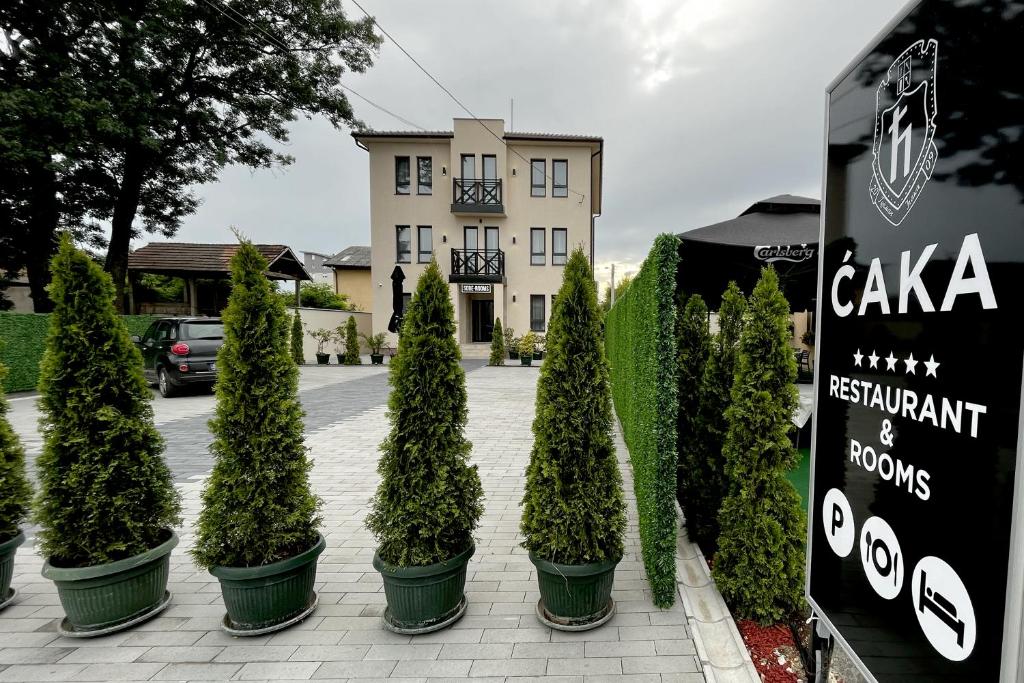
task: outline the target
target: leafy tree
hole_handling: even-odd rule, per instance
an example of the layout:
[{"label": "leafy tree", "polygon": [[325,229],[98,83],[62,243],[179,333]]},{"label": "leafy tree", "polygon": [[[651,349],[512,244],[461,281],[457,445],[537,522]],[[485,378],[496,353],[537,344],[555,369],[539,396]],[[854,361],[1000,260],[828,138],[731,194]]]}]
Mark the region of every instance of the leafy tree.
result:
[{"label": "leafy tree", "polygon": [[547,356],[540,372],[533,429],[534,441],[527,473],[521,525],[525,547],[543,559],[562,564],[583,564],[621,558],[626,524],[622,482],[613,445],[609,369],[604,351],[600,313],[590,267],[582,250],[577,247],[566,264],[563,283],[556,298],[547,335]]},{"label": "leafy tree", "polygon": [[356,322],[355,318],[350,316],[345,324],[344,331],[345,347],[344,364],[349,365],[354,365],[361,364],[359,342]]},{"label": "leafy tree", "polygon": [[32,493],[25,471],[24,452],[6,416],[8,405],[3,390],[3,379],[7,372],[6,367],[0,362],[0,543],[8,541],[19,533],[19,526],[25,518]]},{"label": "leafy tree", "polygon": [[700,295],[692,295],[686,301],[684,306],[680,301],[676,324],[678,401],[677,424],[677,444],[678,454],[677,477],[677,497],[686,516],[688,528],[693,500],[699,495],[695,490],[702,484],[696,475],[706,460],[703,437],[704,430],[699,413],[701,397],[702,382],[710,352],[710,337],[707,307]]},{"label": "leafy tree", "polygon": [[743,325],[743,318],[746,308],[746,301],[736,282],[730,282],[722,297],[718,317],[719,332],[711,339],[711,351],[702,379],[698,422],[700,431],[702,457],[691,462],[687,475],[692,484],[689,491],[686,509],[686,521],[691,539],[700,545],[705,554],[712,555],[717,547],[719,532],[718,514],[726,491],[724,444],[728,424],[725,415],[731,401],[731,394],[736,365],[737,348]]},{"label": "leafy tree", "polygon": [[268,263],[250,243],[244,240],[231,262],[232,292],[224,314],[224,343],[217,358],[219,373],[216,388],[216,413],[209,425],[214,438],[211,450],[215,458],[214,469],[202,492],[203,505],[196,527],[196,543],[192,553],[198,565],[208,569],[216,566],[245,567],[266,565],[298,554],[316,544],[320,502],[309,488],[308,473],[311,468],[303,438],[303,415],[298,398],[298,371],[289,351],[289,317],[264,274]]},{"label": "leafy tree", "polygon": [[290,350],[292,358],[297,366],[305,364],[303,348],[303,326],[299,311],[296,307],[293,313],[290,337]]},{"label": "leafy tree", "polygon": [[463,436],[468,413],[464,370],[459,366],[460,354],[455,335],[456,324],[448,287],[436,262],[432,260],[420,277],[410,305],[405,313],[397,354],[391,364],[389,410],[391,432],[381,445],[382,456],[377,467],[381,477],[366,523],[379,542],[378,554],[387,563],[402,567],[431,565],[451,558],[469,547],[483,509],[483,492],[476,466],[468,463],[471,445]]},{"label": "leafy tree", "polygon": [[497,318],[492,333],[492,339],[490,351],[489,365],[496,366],[504,365],[505,350],[504,335],[500,318]]},{"label": "leafy tree", "polygon": [[34,504],[43,554],[60,566],[82,567],[112,562],[142,553],[165,541],[166,530],[180,523],[178,497],[162,454],[164,442],[153,424],[152,395],[142,375],[142,359],[113,303],[114,289],[108,275],[84,253],[74,248],[69,236],[64,235],[52,264],[53,278],[49,288],[54,305],[44,357],[40,369],[40,402],[44,447],[37,461],[40,487]]},{"label": "leafy tree", "polygon": [[766,623],[778,622],[798,607],[803,593],[805,520],[799,495],[785,476],[797,463],[797,454],[790,440],[791,417],[797,401],[795,360],[789,345],[789,305],[780,290],[774,268],[767,267],[753,290],[740,340],[731,405],[727,411],[728,428],[724,450],[728,491],[719,515],[721,533],[713,570],[714,580],[736,615]]}]

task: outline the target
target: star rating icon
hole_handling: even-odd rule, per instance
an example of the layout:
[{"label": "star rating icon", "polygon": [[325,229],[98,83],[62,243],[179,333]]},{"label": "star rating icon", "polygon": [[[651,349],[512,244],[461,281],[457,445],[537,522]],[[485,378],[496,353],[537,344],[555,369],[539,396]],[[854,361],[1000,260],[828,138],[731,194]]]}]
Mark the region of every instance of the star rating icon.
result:
[{"label": "star rating icon", "polygon": [[858,349],[853,355],[854,360],[854,364],[858,367],[862,367],[862,363],[863,355],[858,347]]},{"label": "star rating icon", "polygon": [[919,361],[915,360],[912,353],[904,362],[906,365],[906,373],[916,375],[916,366]]},{"label": "star rating icon", "polygon": [[926,368],[926,377],[930,375],[937,378],[936,370],[940,363],[935,361],[933,354],[928,361],[923,361]]},{"label": "star rating icon", "polygon": [[886,364],[886,370],[895,372],[896,370],[897,359],[891,351],[889,356],[885,358]]},{"label": "star rating icon", "polygon": [[870,368],[878,369],[878,363],[879,357],[873,349],[871,356],[868,357]]},{"label": "star rating icon", "polygon": [[898,363],[903,362],[905,366],[905,374],[916,375],[917,365],[923,363],[925,370],[925,376],[938,377],[937,370],[941,363],[935,360],[934,354],[930,355],[929,359],[925,361],[915,359],[912,353],[904,359],[899,359],[892,350],[885,358],[879,356],[876,351],[872,350],[871,354],[866,357],[859,348],[852,354],[854,367],[863,368],[863,359],[867,358],[870,368],[879,370],[879,360],[885,360],[885,371],[898,373]]}]

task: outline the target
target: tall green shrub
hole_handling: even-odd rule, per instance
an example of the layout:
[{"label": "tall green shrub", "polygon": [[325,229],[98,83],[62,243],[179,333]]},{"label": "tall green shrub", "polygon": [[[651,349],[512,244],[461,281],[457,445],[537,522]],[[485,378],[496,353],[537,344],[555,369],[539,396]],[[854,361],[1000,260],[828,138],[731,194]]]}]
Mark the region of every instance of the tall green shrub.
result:
[{"label": "tall green shrub", "polygon": [[465,375],[459,364],[461,355],[455,336],[456,324],[448,287],[436,262],[432,260],[421,276],[403,321],[398,353],[391,363],[389,381],[392,387],[389,403],[390,434],[381,444],[382,455],[377,468],[382,477],[365,524],[379,541],[378,554],[387,563],[401,567],[431,565],[451,558],[469,547],[481,514],[483,492],[476,466],[468,463],[471,445],[463,435],[468,414]]},{"label": "tall green shrub", "polygon": [[355,318],[350,316],[345,323],[345,345],[344,364],[349,365],[354,365],[361,364],[359,342],[357,330],[357,326]]},{"label": "tall green shrub", "polygon": [[202,568],[259,566],[292,557],[317,543],[320,501],[311,493],[308,476],[311,465],[303,439],[303,415],[298,398],[298,370],[289,353],[289,315],[264,274],[268,263],[250,242],[243,241],[231,262],[232,290],[223,316],[225,340],[217,358],[216,413],[209,425],[214,438],[210,449],[215,459],[214,469],[203,490],[193,557]]},{"label": "tall green shrub", "polygon": [[606,324],[606,340],[611,369],[613,399],[633,465],[643,557],[655,604],[662,607],[670,606],[675,600],[676,508],[675,502],[677,461],[676,438],[676,418],[678,410],[678,390],[674,360],[676,351],[675,324],[677,314],[675,299],[679,241],[674,235],[664,234],[657,238],[639,273],[608,313]]},{"label": "tall green shrub", "polygon": [[[19,526],[25,519],[32,493],[25,471],[25,458],[23,449],[7,418],[8,404],[2,388],[2,381],[8,369],[0,363],[0,543],[10,540],[19,533]],[[8,596],[0,596],[2,600]]]},{"label": "tall green shrub", "polygon": [[293,361],[298,365],[305,364],[303,346],[303,326],[298,308],[295,308],[292,320],[290,336],[290,351]]},{"label": "tall green shrub", "polygon": [[490,350],[489,366],[499,366],[504,365],[505,350],[504,335],[500,317],[495,320],[495,322],[492,334],[492,340]]},{"label": "tall green shrub", "polygon": [[593,282],[593,275],[583,251],[577,247],[568,260],[549,323],[545,361],[540,370],[533,427],[534,441],[527,473],[521,527],[524,538],[523,546],[544,560],[564,564],[583,564],[622,558],[626,522],[622,482],[613,445],[609,372],[602,341],[601,315]]},{"label": "tall green shrub", "polygon": [[798,607],[803,592],[805,519],[799,495],[785,476],[797,463],[797,454],[790,441],[791,417],[797,402],[795,358],[790,348],[789,305],[779,288],[775,269],[766,267],[750,298],[745,324],[741,336],[731,405],[727,411],[728,429],[725,444],[726,472],[729,490],[720,512],[721,533],[712,576],[727,602],[738,616],[768,623],[780,621]]},{"label": "tall green shrub", "polygon": [[677,422],[678,467],[677,472],[677,497],[686,517],[688,528],[694,500],[698,494],[695,490],[701,483],[695,475],[706,459],[703,437],[703,427],[699,410],[701,399],[703,379],[710,352],[710,337],[708,311],[701,295],[691,295],[680,308],[680,314],[677,320],[677,380],[679,391]]},{"label": "tall green shrub", "polygon": [[747,301],[735,282],[730,282],[723,295],[718,313],[718,331],[711,341],[711,352],[703,375],[700,395],[699,418],[702,457],[691,463],[687,475],[691,483],[686,510],[687,524],[691,540],[699,544],[706,555],[713,555],[716,550],[719,533],[718,514],[726,492],[724,445],[727,428],[726,411],[731,403],[731,393],[736,365],[737,350]]},{"label": "tall green shrub", "polygon": [[166,531],[180,523],[178,497],[162,455],[163,442],[153,423],[152,396],[143,377],[141,357],[114,305],[114,288],[109,276],[65,235],[51,265],[53,278],[48,290],[54,304],[40,378],[40,404],[44,447],[37,461],[40,486],[34,507],[43,554],[58,566],[81,567],[112,562],[145,552],[166,540]]}]

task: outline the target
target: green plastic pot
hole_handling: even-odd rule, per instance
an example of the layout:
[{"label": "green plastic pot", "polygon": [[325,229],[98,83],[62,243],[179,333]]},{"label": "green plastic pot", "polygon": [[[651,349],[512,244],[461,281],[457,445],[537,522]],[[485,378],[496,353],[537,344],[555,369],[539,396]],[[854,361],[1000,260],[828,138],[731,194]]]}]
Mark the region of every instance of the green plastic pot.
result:
[{"label": "green plastic pot", "polygon": [[371,362],[372,365],[384,365],[384,358],[383,354],[370,354]]},{"label": "green plastic pot", "polygon": [[611,597],[615,569],[619,559],[579,565],[557,564],[540,558],[530,552],[530,560],[536,566],[541,597],[537,612],[541,621],[553,628],[564,630],[587,630],[601,625],[611,617],[614,610],[614,604]]},{"label": "green plastic pot", "polygon": [[15,593],[11,588],[15,555],[17,548],[23,544],[25,540],[24,532],[19,530],[17,535],[0,544],[0,610],[13,600]]},{"label": "green plastic pot", "polygon": [[321,365],[325,365],[329,364],[330,355],[326,353],[316,353],[317,364]]},{"label": "green plastic pot", "polygon": [[270,564],[254,567],[212,567],[209,572],[219,580],[226,612],[221,628],[233,635],[244,636],[258,635],[278,631],[302,620],[316,608],[317,598],[314,588],[318,556],[324,551],[326,544],[324,537],[318,533],[318,540],[312,547],[296,556]]},{"label": "green plastic pot", "polygon": [[521,366],[530,366],[532,362],[532,356],[524,355],[520,355]]},{"label": "green plastic pot", "polygon": [[42,575],[55,583],[61,604],[66,614],[58,629],[62,634],[73,637],[86,637],[102,635],[122,630],[153,617],[169,604],[170,594],[166,589],[171,551],[178,543],[178,538],[173,531],[167,530],[168,539],[156,547],[135,556],[114,562],[79,568],[55,567],[48,558],[42,567]]},{"label": "green plastic pot", "polygon": [[466,608],[465,587],[467,565],[475,550],[475,546],[471,544],[468,549],[446,561],[426,566],[412,567],[398,567],[385,562],[375,553],[372,566],[382,574],[387,603],[387,608],[384,615],[384,626],[390,630],[404,634],[418,634],[439,630],[457,621],[464,613]]}]

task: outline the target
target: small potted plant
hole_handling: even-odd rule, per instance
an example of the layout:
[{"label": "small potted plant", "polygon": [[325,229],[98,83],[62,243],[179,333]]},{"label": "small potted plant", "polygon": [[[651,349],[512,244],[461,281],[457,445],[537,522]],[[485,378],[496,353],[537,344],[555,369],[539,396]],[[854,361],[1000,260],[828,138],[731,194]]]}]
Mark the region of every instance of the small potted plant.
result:
[{"label": "small potted plant", "polygon": [[537,334],[535,337],[535,344],[533,358],[539,360],[543,360],[545,349],[545,336],[541,334]]},{"label": "small potted plant", "polygon": [[529,366],[532,364],[533,354],[536,343],[536,336],[533,331],[529,331],[518,341],[518,346],[519,358],[522,366]]},{"label": "small potted plant", "polygon": [[43,451],[37,459],[39,490],[33,506],[44,563],[41,574],[54,582],[66,616],[57,631],[71,637],[97,636],[118,631],[152,617],[169,604],[170,594],[166,589],[171,551],[179,541],[173,529],[180,523],[178,496],[163,456],[163,440],[153,424],[152,395],[142,374],[142,358],[114,304],[114,286],[109,276],[65,234],[50,267],[53,278],[48,290],[54,305],[44,356],[40,366],[40,399]]},{"label": "small potted plant", "polygon": [[334,342],[334,350],[338,365],[344,364],[345,353],[344,352],[344,337],[341,326],[340,326],[331,333],[331,338]]},{"label": "small potted plant", "polygon": [[25,540],[24,532],[20,529],[20,524],[24,521],[31,496],[31,489],[25,474],[24,452],[6,416],[8,405],[3,392],[2,383],[7,371],[4,365],[0,363],[0,609],[12,603],[16,592],[11,587],[15,554],[17,549]]},{"label": "small potted plant", "polygon": [[615,610],[611,595],[615,567],[622,557],[626,518],[622,482],[612,438],[612,418],[608,363],[605,357],[600,314],[589,263],[580,248],[569,258],[548,329],[548,360],[540,369],[533,429],[534,441],[526,477],[521,529],[531,562],[536,566],[541,597],[535,612],[541,622],[554,629],[578,631],[596,627],[609,620]]},{"label": "small potted plant", "polygon": [[422,274],[404,319],[399,352],[390,365],[390,435],[382,442],[378,471],[382,477],[365,523],[379,543],[372,565],[382,574],[387,604],[383,617],[385,628],[405,635],[434,631],[453,623],[466,612],[464,591],[467,565],[475,550],[472,535],[482,513],[483,492],[476,466],[468,463],[471,445],[464,436],[467,414],[465,374],[459,363],[461,356],[455,334],[455,318],[448,287],[435,260],[430,263]]},{"label": "small potted plant", "polygon": [[318,365],[325,365],[329,364],[330,355],[324,351],[326,344],[330,342],[334,336],[331,330],[323,328],[319,328],[312,330],[307,329],[307,334],[316,342],[317,346],[316,357]]},{"label": "small potted plant", "polygon": [[489,360],[488,364],[492,366],[500,366],[504,365],[504,358],[505,354],[504,343],[504,335],[500,318],[497,318],[493,326]]},{"label": "small potted plant", "polygon": [[202,492],[202,508],[196,524],[196,541],[191,556],[219,580],[226,613],[221,627],[235,636],[252,636],[276,631],[302,620],[315,609],[318,600],[314,590],[317,560],[327,544],[318,531],[320,500],[311,492],[308,477],[311,466],[304,443],[302,413],[298,398],[298,367],[290,360],[287,313],[264,274],[268,263],[252,244],[244,240],[231,261],[232,289],[223,315],[224,341],[217,358],[219,374],[216,390],[216,413],[209,425],[214,438],[210,449],[216,461]]},{"label": "small potted plant", "polygon": [[517,348],[518,340],[514,334],[514,329],[506,326],[503,330],[504,342],[505,349],[507,350],[510,360],[518,359],[518,352]]},{"label": "small potted plant", "polygon": [[371,365],[383,365],[384,361],[384,356],[382,351],[386,338],[385,333],[382,332],[370,335],[365,334],[361,335],[370,350]]},{"label": "small potted plant", "polygon": [[359,342],[357,330],[357,326],[355,318],[350,316],[344,326],[345,353],[344,360],[344,364],[349,365],[361,365]]}]

